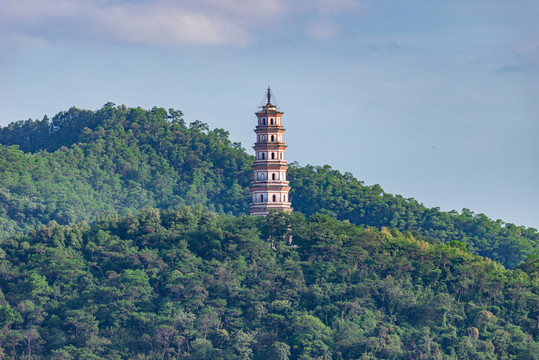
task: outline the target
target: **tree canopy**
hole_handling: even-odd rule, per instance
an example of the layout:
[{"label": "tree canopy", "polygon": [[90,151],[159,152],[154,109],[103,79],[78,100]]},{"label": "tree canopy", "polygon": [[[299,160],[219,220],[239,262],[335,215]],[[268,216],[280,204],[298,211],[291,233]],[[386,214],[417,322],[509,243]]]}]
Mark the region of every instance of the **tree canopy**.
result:
[{"label": "tree canopy", "polygon": [[463,359],[537,359],[539,314],[539,279],[536,264],[531,260],[519,269],[507,270],[500,264],[470,253],[457,243],[435,244],[394,228],[360,227],[317,212],[306,219],[299,211],[291,214],[273,213],[266,217],[220,215],[193,206],[175,210],[144,209],[137,215],[99,217],[94,224],[60,225],[54,222],[4,240],[0,245],[0,354],[6,358],[84,359]]},{"label": "tree canopy", "polygon": [[[208,125],[198,120],[186,126],[181,111],[155,107],[149,110],[119,106],[109,103],[96,111],[73,108],[55,115],[52,119],[17,121],[0,130],[0,178],[0,237],[4,238],[18,231],[35,229],[54,221],[61,225],[77,224],[83,221],[93,223],[98,215],[119,215],[136,214],[144,208],[176,209],[186,205],[200,205],[211,211],[239,215],[247,213],[253,159],[240,145],[229,140],[227,131],[223,129],[210,130]],[[367,186],[348,173],[343,174],[330,167],[292,164],[288,176],[292,187],[290,199],[295,210],[310,215],[319,212],[362,226],[386,227],[413,232],[415,236],[433,242],[447,243],[457,241],[465,245],[469,251],[499,261],[508,267],[515,267],[530,256],[538,255],[539,234],[536,229],[491,220],[485,215],[468,210],[445,212],[437,208],[427,208],[416,200],[386,193],[379,185]]]}]

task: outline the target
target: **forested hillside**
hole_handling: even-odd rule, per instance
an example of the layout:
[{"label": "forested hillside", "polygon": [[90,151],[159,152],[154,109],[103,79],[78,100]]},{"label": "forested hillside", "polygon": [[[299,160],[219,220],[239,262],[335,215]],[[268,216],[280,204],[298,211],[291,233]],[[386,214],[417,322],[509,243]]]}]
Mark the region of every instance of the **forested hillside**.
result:
[{"label": "forested hillside", "polygon": [[54,220],[63,225],[83,221],[93,221],[98,214],[127,214],[151,206],[166,209],[198,204],[219,212],[245,213],[247,206],[248,186],[250,179],[251,159],[240,146],[229,141],[227,132],[221,129],[209,130],[206,124],[195,122],[186,127],[179,111],[156,108],[147,111],[139,108],[116,107],[109,103],[96,112],[72,108],[49,119],[15,122],[0,131],[0,142],[7,147],[0,147],[0,212],[2,233],[6,234],[20,229],[26,230]]},{"label": "forested hillside", "polygon": [[[18,231],[32,229],[53,221],[63,225],[95,221],[97,215],[136,214],[143,208],[175,209],[185,205],[200,205],[217,213],[246,214],[248,206],[252,159],[238,143],[232,143],[224,129],[210,130],[207,124],[197,121],[186,126],[178,110],[130,108],[109,103],[97,111],[72,108],[49,119],[18,121],[0,130],[0,192],[0,239]],[[396,228],[402,231],[412,231],[418,237],[433,242],[461,241],[471,251],[496,260],[509,267],[515,267],[530,255],[538,253],[539,235],[537,230],[493,220],[465,209],[460,213],[427,208],[415,200],[385,193],[379,185],[367,186],[347,173],[343,175],[327,166],[320,167],[292,165],[288,173],[292,188],[291,199],[294,209],[308,215],[318,212],[325,213],[358,225]]]},{"label": "forested hillside", "polygon": [[299,212],[262,217],[219,215],[196,208],[185,207],[178,210],[164,211],[149,208],[138,215],[99,217],[93,225],[62,226],[55,223],[3,241],[0,249],[0,357],[34,359],[279,359],[538,359],[539,285],[539,267],[532,259],[519,269],[506,271],[500,264],[469,253],[457,241],[444,246],[417,239],[411,233],[390,229],[362,228],[319,213],[307,219]]},{"label": "forested hillside", "polygon": [[356,224],[379,227],[385,226],[403,231],[414,231],[430,241],[441,242],[459,241],[465,244],[470,251],[497,260],[509,267],[514,267],[523,261],[528,255],[539,254],[539,234],[536,229],[503,222],[502,220],[493,221],[483,214],[476,214],[468,209],[462,209],[461,214],[456,211],[444,212],[437,208],[427,208],[414,199],[385,193],[379,185],[366,186],[349,173],[343,174],[327,166],[321,167],[306,166],[304,167],[294,166],[289,170],[292,189],[290,193],[294,208],[307,215],[319,212],[324,212]]}]

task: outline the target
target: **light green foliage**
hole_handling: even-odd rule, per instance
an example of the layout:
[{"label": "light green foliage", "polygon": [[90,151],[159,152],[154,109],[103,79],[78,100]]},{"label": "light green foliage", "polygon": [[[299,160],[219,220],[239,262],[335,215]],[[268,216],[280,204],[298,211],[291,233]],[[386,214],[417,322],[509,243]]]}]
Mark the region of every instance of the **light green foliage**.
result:
[{"label": "light green foliage", "polygon": [[[219,213],[243,214],[247,211],[253,160],[238,143],[232,143],[225,129],[210,130],[208,125],[198,120],[186,126],[181,110],[156,108],[147,110],[108,103],[96,111],[73,108],[55,115],[52,119],[17,121],[0,130],[0,194],[0,239],[21,230],[35,229],[54,221],[62,226],[83,221],[92,222],[105,216],[135,214],[145,208],[176,209],[186,205],[198,205]],[[385,193],[379,185],[366,186],[348,173],[342,174],[328,166],[319,167],[291,165],[288,175],[292,189],[290,195],[294,209],[308,216],[318,213],[327,215],[359,225],[391,228],[392,235],[407,234],[434,243],[447,243],[453,247],[491,258],[512,268],[539,252],[539,233],[534,229],[492,220],[468,210],[444,212],[436,208],[428,209],[415,200]],[[151,214],[147,213],[146,226],[140,229],[151,242],[158,238]],[[286,231],[287,225],[278,216],[267,226],[279,236]],[[79,241],[77,234],[51,234],[55,242]],[[321,251],[330,251],[332,246],[339,246],[339,239],[328,234],[328,243]]]},{"label": "light green foliage", "polygon": [[[52,119],[18,121],[0,130],[0,176],[0,238],[20,230],[32,229],[53,220],[60,224],[71,224],[82,221],[94,221],[97,213],[105,215],[135,213],[146,207],[158,207],[164,209],[178,208],[186,204],[192,205],[199,204],[221,212],[242,213],[246,211],[251,157],[228,140],[228,132],[222,129],[209,130],[208,125],[197,121],[187,128],[182,119],[182,112],[176,110],[129,108],[108,103],[102,109],[92,111],[73,108],[58,114]],[[143,232],[153,232],[150,218]]]},{"label": "light green foliage", "polygon": [[[249,198],[252,158],[221,129],[212,130],[199,120],[186,127],[179,110],[129,108],[108,103],[97,112],[73,108],[48,120],[15,122],[0,130],[0,193],[0,358],[89,359],[460,359],[537,359],[539,264],[537,257],[538,231],[493,220],[465,209],[461,213],[427,209],[416,201],[385,193],[379,186],[365,186],[348,173],[344,175],[328,167],[290,166],[293,214],[273,213],[264,218],[245,216]],[[514,270],[476,254],[496,259]]]},{"label": "light green foliage", "polygon": [[482,214],[476,214],[467,209],[463,209],[461,215],[455,211],[444,212],[437,208],[427,208],[414,199],[385,193],[379,185],[367,186],[348,173],[343,174],[327,166],[309,166],[301,167],[296,163],[291,166],[288,172],[291,188],[290,196],[294,209],[308,216],[317,213],[334,214],[339,220],[347,220],[357,225],[393,228],[392,232],[411,233],[415,236],[434,243],[447,243],[451,246],[499,261],[508,267],[515,267],[531,255],[536,255],[539,251],[539,234],[536,229],[519,226],[498,220],[494,221]]},{"label": "light green foliage", "polygon": [[[239,359],[263,360],[318,359],[534,359],[537,347],[539,288],[535,267],[531,265],[512,270],[456,247],[429,243],[394,229],[364,229],[327,215],[275,214],[265,217],[218,215],[194,207],[165,211],[149,209],[137,215],[102,217],[93,225],[65,226],[52,223],[26,235],[17,235],[1,243],[0,275],[0,354],[7,358],[78,359]],[[288,242],[290,233],[293,237],[293,247]]]}]

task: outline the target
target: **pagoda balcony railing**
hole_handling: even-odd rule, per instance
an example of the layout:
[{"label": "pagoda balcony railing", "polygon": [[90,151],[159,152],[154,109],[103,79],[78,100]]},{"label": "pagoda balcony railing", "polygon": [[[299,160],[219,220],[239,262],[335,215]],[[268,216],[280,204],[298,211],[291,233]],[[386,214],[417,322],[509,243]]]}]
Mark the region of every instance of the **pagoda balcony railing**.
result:
[{"label": "pagoda balcony railing", "polygon": [[254,144],[255,146],[268,145],[273,145],[286,146],[286,143],[282,141],[261,141],[259,142],[255,142]]},{"label": "pagoda balcony railing", "polygon": [[274,125],[268,124],[265,125],[263,124],[256,126],[255,130],[265,130],[274,129],[281,130],[285,131],[287,129],[284,129],[283,125],[272,124]]},{"label": "pagoda balcony railing", "polygon": [[249,203],[250,206],[255,205],[277,205],[285,205],[290,206],[291,204],[291,202],[281,201],[274,201],[276,202],[268,201],[265,201],[261,202],[253,202]]},{"label": "pagoda balcony railing", "polygon": [[285,180],[255,180],[251,182],[251,185],[258,185],[262,184],[277,185],[281,184],[288,185],[289,183],[289,181]]},{"label": "pagoda balcony railing", "polygon": [[254,163],[264,163],[268,162],[269,163],[284,163],[286,165],[287,163],[285,159],[256,159],[255,158]]}]

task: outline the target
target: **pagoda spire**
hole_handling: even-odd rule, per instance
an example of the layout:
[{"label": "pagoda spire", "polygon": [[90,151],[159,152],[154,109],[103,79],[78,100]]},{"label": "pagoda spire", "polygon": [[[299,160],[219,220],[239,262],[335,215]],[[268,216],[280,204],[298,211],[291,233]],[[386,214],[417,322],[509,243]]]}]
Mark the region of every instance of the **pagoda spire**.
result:
[{"label": "pagoda spire", "polygon": [[271,90],[268,85],[267,96],[268,103],[259,111],[256,114],[258,120],[255,132],[257,137],[254,145],[255,155],[255,160],[253,164],[254,179],[251,185],[252,200],[249,211],[251,215],[266,215],[272,210],[288,212],[292,211],[291,205],[288,194],[290,189],[289,183],[286,178],[288,166],[284,156],[286,145],[283,140],[283,134],[285,130],[281,124],[281,119],[283,112],[279,111],[275,105],[271,104]]}]

